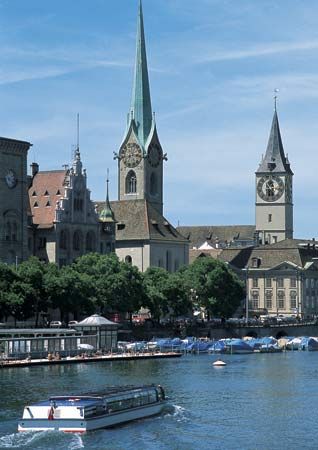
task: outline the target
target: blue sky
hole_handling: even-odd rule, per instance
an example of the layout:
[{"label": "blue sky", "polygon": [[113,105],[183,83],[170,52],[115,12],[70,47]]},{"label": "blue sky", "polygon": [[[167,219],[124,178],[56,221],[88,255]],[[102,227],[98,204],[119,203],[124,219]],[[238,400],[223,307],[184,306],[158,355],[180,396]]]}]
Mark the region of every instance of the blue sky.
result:
[{"label": "blue sky", "polygon": [[[317,216],[318,118],[318,4],[316,0],[143,0],[145,27],[152,99],[161,143],[169,158],[165,166],[165,215],[173,223],[182,225],[253,224],[255,212],[255,171],[266,148],[273,112],[273,90],[279,88],[278,110],[284,146],[294,172],[294,219],[295,237],[317,237]],[[0,0],[0,124],[0,135],[33,142],[28,163],[35,159],[42,170],[57,169],[70,162],[76,138],[76,114],[80,112],[80,148],[93,200],[104,199],[106,169],[110,168],[111,198],[117,199],[117,163],[112,159],[113,151],[117,151],[125,131],[126,117],[130,105],[135,51],[137,0],[56,0],[52,2],[36,0]]]}]

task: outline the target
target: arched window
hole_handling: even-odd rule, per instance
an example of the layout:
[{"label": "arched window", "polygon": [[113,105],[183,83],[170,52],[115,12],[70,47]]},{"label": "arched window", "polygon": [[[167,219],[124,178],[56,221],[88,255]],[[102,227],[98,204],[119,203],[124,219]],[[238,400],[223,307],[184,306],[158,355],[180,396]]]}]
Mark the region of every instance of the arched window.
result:
[{"label": "arched window", "polygon": [[126,180],[126,193],[128,194],[132,194],[137,193],[137,180],[135,172],[131,170],[127,175]]},{"label": "arched window", "polygon": [[79,231],[75,231],[75,232],[73,236],[73,249],[76,251],[80,251],[81,249],[81,235]]},{"label": "arched window", "polygon": [[128,254],[125,258],[125,262],[128,264],[132,264],[132,257],[129,255]]},{"label": "arched window", "polygon": [[86,235],[86,251],[90,252],[95,250],[95,236],[93,232],[91,231],[89,231]]},{"label": "arched window", "polygon": [[155,173],[153,172],[152,171],[150,178],[150,194],[153,195],[153,196],[157,194],[157,178]]},{"label": "arched window", "polygon": [[12,241],[17,241],[18,237],[17,234],[18,236],[18,229],[17,224],[18,223],[14,222],[12,224],[12,233],[11,235]]},{"label": "arched window", "polygon": [[60,238],[59,245],[60,249],[66,250],[68,245],[67,233],[66,230],[62,230],[60,233]]},{"label": "arched window", "polygon": [[7,222],[5,226],[5,240],[7,241],[11,240],[11,223],[9,222]]},{"label": "arched window", "polygon": [[297,307],[297,292],[295,291],[290,291],[290,309],[296,309]]}]

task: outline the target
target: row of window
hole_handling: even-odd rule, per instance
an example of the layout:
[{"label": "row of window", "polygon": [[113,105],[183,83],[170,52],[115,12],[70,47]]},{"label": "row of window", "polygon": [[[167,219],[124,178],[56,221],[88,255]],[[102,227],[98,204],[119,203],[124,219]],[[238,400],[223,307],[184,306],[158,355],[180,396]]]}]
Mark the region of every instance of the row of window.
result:
[{"label": "row of window", "polygon": [[[286,279],[282,278],[278,278],[274,279],[270,278],[265,278],[265,287],[267,288],[271,288],[273,284],[274,281],[276,281],[276,286],[279,288],[283,288],[285,284]],[[289,286],[294,289],[297,285],[297,281],[296,277],[293,277],[289,278]],[[259,287],[259,278],[254,277],[256,278],[252,278],[252,284],[253,288],[255,288]]]},{"label": "row of window", "polygon": [[[35,190],[34,192],[33,190],[32,197],[36,197],[38,195]],[[44,194],[43,194],[44,196],[48,196],[50,195],[48,191],[46,190]],[[59,189],[58,189],[55,195],[61,195],[61,193]]]},{"label": "row of window", "polygon": [[[69,249],[71,243],[73,250],[77,251],[81,251],[83,247],[84,240],[83,239],[83,235],[81,231],[75,231],[72,237],[72,243],[70,240],[68,231],[62,230],[59,237],[59,249],[65,250]],[[96,237],[94,231],[90,231],[86,233],[85,240],[85,247],[86,251],[96,251]]]},{"label": "row of window", "polygon": [[[136,173],[132,170],[130,170],[127,175],[126,177],[125,188],[125,193],[128,194],[136,194],[137,192],[137,180]],[[156,195],[157,193],[157,178],[155,173],[151,173],[150,180],[150,194],[152,195]]]},{"label": "row of window", "polygon": [[[278,291],[276,301],[276,307],[280,309],[285,309],[286,302],[285,291]],[[259,291],[252,291],[251,296],[250,307],[254,309],[258,309],[260,307],[259,302]],[[265,309],[273,309],[273,295],[272,291],[265,291]],[[289,301],[289,305],[290,309],[297,309],[297,291],[290,291]]]},{"label": "row of window", "polygon": [[[162,259],[159,259],[158,262],[158,267],[161,267],[166,269],[166,270],[171,272],[173,268],[175,272],[176,271],[179,269],[179,261],[176,259],[174,262],[174,267],[172,267],[172,261],[171,252],[168,250],[166,253],[165,266]],[[128,254],[125,258],[125,262],[128,264],[132,264],[133,261],[131,256],[129,255]]]}]

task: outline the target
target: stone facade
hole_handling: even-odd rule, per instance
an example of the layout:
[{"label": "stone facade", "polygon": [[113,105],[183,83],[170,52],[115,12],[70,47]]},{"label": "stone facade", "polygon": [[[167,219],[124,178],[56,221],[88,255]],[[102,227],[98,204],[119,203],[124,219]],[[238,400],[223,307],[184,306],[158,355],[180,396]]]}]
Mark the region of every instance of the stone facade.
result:
[{"label": "stone facade", "polygon": [[79,149],[77,149],[72,168],[58,171],[49,171],[41,172],[33,163],[33,175],[29,193],[30,206],[32,214],[32,226],[29,233],[29,252],[45,262],[55,262],[60,266],[72,263],[78,257],[90,252],[108,253],[114,250],[114,230],[113,226],[108,227],[100,221],[94,205],[90,198],[90,192],[87,186],[87,178],[86,171],[82,167]]},{"label": "stone facade", "polygon": [[0,137],[0,236],[0,260],[3,262],[16,264],[28,257],[28,249],[27,245],[28,239],[27,235],[28,225],[28,208],[27,185],[27,152],[31,145],[27,142]]}]

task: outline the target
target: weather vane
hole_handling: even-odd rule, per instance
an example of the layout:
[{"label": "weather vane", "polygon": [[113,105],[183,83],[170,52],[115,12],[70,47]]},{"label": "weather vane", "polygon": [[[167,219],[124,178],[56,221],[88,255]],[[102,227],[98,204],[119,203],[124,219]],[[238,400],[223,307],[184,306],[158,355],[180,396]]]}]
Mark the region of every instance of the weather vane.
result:
[{"label": "weather vane", "polygon": [[276,112],[277,108],[277,101],[278,95],[277,95],[279,91],[279,89],[275,88],[274,91],[274,109]]}]

